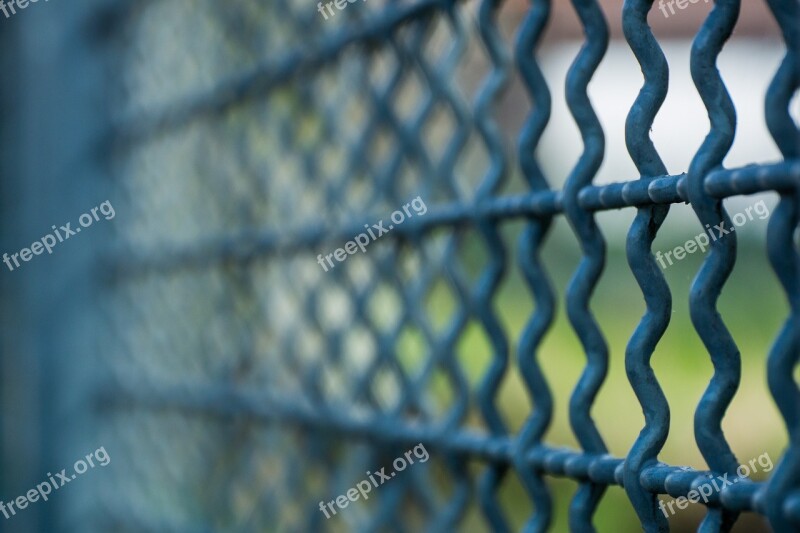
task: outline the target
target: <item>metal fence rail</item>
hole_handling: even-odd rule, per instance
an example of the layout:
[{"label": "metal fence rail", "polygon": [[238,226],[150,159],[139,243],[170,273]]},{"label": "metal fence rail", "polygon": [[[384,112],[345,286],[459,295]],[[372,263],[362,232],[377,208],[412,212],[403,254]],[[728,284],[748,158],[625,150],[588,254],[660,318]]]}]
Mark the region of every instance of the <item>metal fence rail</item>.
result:
[{"label": "metal fence rail", "polygon": [[[127,113],[120,117],[112,158],[134,223],[122,230],[108,308],[122,356],[109,370],[117,379],[106,395],[118,446],[136,446],[145,482],[123,479],[132,506],[153,521],[137,522],[109,497],[103,523],[122,530],[178,531],[275,529],[304,530],[346,526],[368,530],[453,530],[475,502],[492,530],[511,530],[497,489],[509,472],[517,474],[533,506],[526,529],[545,532],[552,524],[554,503],[545,477],[566,476],[581,483],[570,505],[570,529],[591,532],[593,515],[608,485],[623,486],[646,532],[668,530],[656,495],[685,496],[713,474],[734,474],[738,465],[720,426],[740,380],[740,353],[715,306],[736,260],[736,235],[713,242],[691,289],[691,319],[711,358],[715,373],[695,412],[696,441],[712,472],[688,470],[658,462],[669,428],[669,406],[649,361],[671,318],[671,293],[650,248],[673,203],[690,202],[701,224],[731,223],[721,199],[774,189],[782,198],[769,223],[767,253],[792,309],[767,358],[769,389],[786,423],[790,442],[768,483],[745,481],[711,496],[702,531],[728,531],[743,510],[764,514],[777,532],[800,529],[800,389],[793,375],[800,355],[800,263],[793,237],[800,220],[800,133],[787,108],[800,85],[800,4],[795,0],[766,0],[782,31],[788,52],[766,95],[765,117],[784,161],[732,169],[721,167],[735,132],[735,109],[715,62],[737,22],[741,0],[719,0],[695,38],[691,54],[691,73],[712,124],[686,175],[670,175],[649,137],[649,130],[667,94],[668,64],[646,20],[653,1],[626,0],[621,14],[625,36],[643,71],[644,84],[626,122],[627,149],[641,176],[624,183],[592,186],[604,154],[604,133],[586,91],[609,42],[607,23],[596,0],[572,0],[586,37],[566,79],[568,105],[585,145],[562,190],[551,190],[535,152],[550,119],[551,95],[535,54],[551,15],[551,0],[533,0],[510,51],[495,21],[502,2],[482,0],[477,7],[477,34],[490,68],[470,104],[453,81],[471,37],[459,1],[425,0],[341,12],[353,22],[324,32],[314,6],[284,0],[227,9],[208,1],[190,9],[153,2],[123,7],[118,15],[126,29],[118,46],[131,51]],[[627,240],[627,257],[648,309],[626,346],[625,369],[645,416],[645,426],[626,458],[611,457],[589,411],[608,369],[609,349],[588,305],[605,263],[605,243],[593,213],[620,208],[637,209]],[[569,402],[569,418],[581,450],[555,449],[542,440],[552,418],[554,400],[536,354],[554,319],[557,296],[540,258],[553,219],[566,216],[583,255],[565,295],[566,310],[588,360]],[[174,9],[191,19],[173,29],[202,51],[215,17],[240,17],[241,35],[229,36],[212,72],[190,72],[170,85],[169,57],[149,72],[136,63],[138,36],[152,30]],[[324,521],[317,503],[339,492],[366,469],[380,466],[421,441],[439,468],[420,468],[386,486],[380,501],[349,510],[338,525]],[[347,240],[371,222],[418,194],[429,202],[427,215],[396,227],[374,251],[324,275],[310,258],[328,243]],[[536,305],[519,340],[508,338],[493,307],[499,284],[516,263]],[[499,134],[493,109],[514,69],[521,77],[532,104],[512,157]],[[497,395],[503,376],[518,370],[535,407],[519,433],[510,431],[497,408]],[[470,381],[454,352],[468,324],[478,323],[492,345],[491,359],[479,379]],[[457,303],[447,325],[435,329],[422,303],[443,282]],[[409,372],[400,345],[409,326],[419,333],[418,373]],[[486,251],[480,271],[469,273],[460,254],[469,239]],[[524,221],[515,264],[501,230],[516,219]],[[526,191],[504,193],[517,159]],[[450,127],[436,135],[428,131],[431,116],[444,113]],[[262,61],[253,51],[266,39],[275,52]],[[320,30],[307,44],[297,40],[301,26]],[[432,379],[452,393],[447,401],[430,391]],[[160,483],[176,492],[149,494],[143,487]],[[474,460],[484,465],[477,480],[467,465]],[[142,439],[144,433],[164,435],[164,443]],[[165,84],[174,88],[172,96],[159,99]],[[151,473],[152,462],[164,465],[160,474]],[[459,174],[471,174],[470,191]],[[188,91],[206,79],[204,91]]]}]

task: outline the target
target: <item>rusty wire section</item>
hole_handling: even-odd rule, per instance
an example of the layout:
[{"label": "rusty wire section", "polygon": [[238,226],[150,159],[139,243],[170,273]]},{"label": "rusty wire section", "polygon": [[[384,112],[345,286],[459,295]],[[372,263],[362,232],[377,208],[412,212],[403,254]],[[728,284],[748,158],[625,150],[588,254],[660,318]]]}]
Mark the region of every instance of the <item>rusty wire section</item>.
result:
[{"label": "rusty wire section", "polygon": [[[512,529],[500,489],[510,476],[517,476],[530,501],[528,529],[543,532],[552,524],[554,502],[544,476],[565,475],[581,483],[570,505],[570,529],[590,532],[594,513],[608,485],[623,485],[646,531],[667,530],[655,495],[685,495],[707,475],[658,463],[669,424],[669,408],[648,361],[668,324],[671,296],[649,248],[672,203],[689,201],[702,221],[722,219],[722,198],[768,190],[779,190],[783,200],[770,221],[768,253],[793,307],[768,359],[771,389],[791,433],[790,447],[768,483],[745,482],[712,497],[704,528],[727,531],[741,510],[765,513],[777,530],[800,525],[800,392],[792,377],[800,351],[798,257],[791,237],[798,221],[796,188],[800,174],[800,135],[786,108],[800,81],[800,8],[794,0],[769,0],[789,51],[771,86],[766,121],[786,160],[770,165],[723,170],[721,163],[730,146],[734,110],[714,63],[738,17],[739,0],[720,0],[697,36],[691,59],[695,82],[712,118],[712,129],[686,175],[669,175],[647,134],[666,93],[666,62],[646,22],[651,1],[627,0],[622,15],[627,41],[642,66],[645,86],[631,109],[627,132],[629,152],[641,175],[624,184],[591,186],[603,156],[604,135],[585,91],[609,41],[606,23],[595,0],[573,0],[586,40],[566,79],[569,108],[584,140],[584,151],[560,191],[551,190],[534,153],[550,117],[550,92],[536,60],[536,49],[550,17],[550,0],[535,0],[518,25],[515,43],[504,42],[496,21],[501,2],[355,2],[326,22],[313,4],[287,0],[225,4],[204,0],[195,3],[145,1],[120,8],[121,104],[112,159],[127,217],[109,290],[109,340],[115,354],[108,394],[107,441],[133,468],[101,497],[104,511],[99,523],[118,531],[181,531],[452,530],[475,518],[496,532]],[[638,214],[628,237],[628,259],[647,305],[647,314],[628,342],[626,368],[647,423],[627,458],[611,458],[589,412],[608,365],[608,348],[587,304],[605,261],[605,242],[593,218],[596,210],[634,208]],[[558,298],[539,257],[553,217],[567,218],[584,255],[563,301],[588,360],[570,401],[570,421],[581,450],[555,449],[542,442],[552,417],[553,398],[536,356],[542,339],[551,326]],[[692,318],[715,366],[715,376],[697,408],[698,446],[716,474],[737,468],[719,425],[739,378],[739,353],[714,307],[735,259],[735,239],[715,241],[692,290]],[[421,441],[432,457],[381,488],[380,496],[350,507],[328,522],[318,507]],[[429,209],[326,273],[316,264],[319,251],[337,248],[356,233],[419,195]],[[534,307],[519,338],[505,331],[494,307],[499,286],[512,270],[525,280]],[[520,76],[533,103],[517,140],[505,139],[493,112],[512,73]],[[497,404],[498,388],[509,373],[518,373],[532,401],[531,414],[519,430],[510,428]],[[490,347],[479,373],[466,370],[461,352],[469,328],[478,328]],[[503,230],[515,222],[514,243]]]}]

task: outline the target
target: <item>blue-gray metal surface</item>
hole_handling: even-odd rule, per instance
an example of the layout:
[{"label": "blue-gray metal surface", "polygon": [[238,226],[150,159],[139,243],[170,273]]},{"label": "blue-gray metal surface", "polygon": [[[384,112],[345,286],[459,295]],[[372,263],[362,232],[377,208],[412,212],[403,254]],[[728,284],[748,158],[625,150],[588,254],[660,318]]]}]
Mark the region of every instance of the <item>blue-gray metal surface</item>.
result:
[{"label": "blue-gray metal surface", "polygon": [[[356,283],[338,268],[322,282],[345,288],[352,300],[354,321],[368,330],[376,344],[376,356],[361,372],[343,376],[353,405],[336,403],[326,396],[327,365],[346,369],[342,333],[332,330],[321,317],[319,287],[300,294],[301,313],[322,335],[324,357],[308,368],[293,358],[292,334],[272,338],[284,354],[274,361],[293,370],[305,397],[297,399],[276,384],[253,382],[248,389],[236,380],[251,364],[259,322],[247,324],[241,334],[250,342],[225,383],[171,384],[126,376],[108,391],[108,400],[133,407],[243,419],[276,427],[291,427],[313,437],[296,452],[331,462],[338,456],[324,448],[341,437],[367,443],[366,465],[377,464],[420,442],[443,461],[454,486],[445,502],[434,495],[431,477],[419,473],[396,481],[367,516],[351,514],[357,528],[414,530],[398,511],[406,489],[415,493],[425,511],[418,525],[445,532],[456,527],[469,506],[471,479],[465,463],[477,459],[488,466],[477,482],[478,500],[484,519],[495,532],[511,530],[496,489],[511,469],[518,475],[534,506],[526,531],[546,531],[552,524],[554,503],[545,476],[567,476],[581,483],[570,505],[569,524],[572,531],[593,531],[592,518],[608,485],[623,486],[646,532],[667,531],[667,521],[657,505],[659,494],[686,495],[713,475],[734,474],[738,465],[720,426],[740,381],[740,352],[715,307],[736,258],[736,235],[714,241],[690,290],[691,319],[713,362],[714,375],[695,412],[696,442],[712,472],[693,471],[659,462],[669,427],[669,406],[649,361],[673,313],[670,290],[650,248],[673,203],[689,202],[702,226],[730,220],[721,203],[725,197],[775,190],[782,198],[768,225],[768,255],[792,309],[768,357],[769,388],[786,422],[790,443],[768,482],[743,482],[711,495],[700,531],[728,531],[743,510],[764,514],[776,531],[800,530],[800,390],[793,376],[800,356],[800,263],[793,237],[800,220],[800,132],[789,114],[789,102],[800,86],[800,4],[795,0],[767,0],[786,42],[786,55],[770,86],[765,108],[767,125],[785,160],[729,170],[721,166],[735,136],[735,109],[715,62],[736,24],[741,0],[718,0],[695,38],[691,53],[691,73],[712,124],[686,175],[669,175],[648,133],[666,96],[669,76],[666,59],[646,20],[653,0],[626,0],[622,12],[624,36],[642,68],[644,83],[629,113],[625,133],[629,153],[640,175],[635,181],[599,186],[591,185],[604,156],[604,133],[586,90],[609,44],[608,26],[596,0],[572,0],[586,39],[568,74],[565,94],[585,147],[561,191],[551,190],[534,153],[550,119],[551,96],[535,55],[551,15],[551,0],[533,0],[520,26],[512,56],[504,45],[496,19],[502,1],[482,0],[477,8],[478,32],[492,67],[470,107],[453,89],[453,74],[465,52],[465,31],[454,0],[425,0],[394,5],[294,52],[157,113],[125,121],[113,135],[118,159],[200,122],[222,120],[245,103],[253,104],[288,86],[314,101],[293,83],[309,79],[355,49],[366,56],[387,46],[397,59],[384,84],[374,83],[367,73],[351,80],[374,107],[348,153],[337,182],[322,184],[324,199],[341,203],[349,176],[373,173],[365,209],[399,205],[404,198],[394,183],[405,157],[415,161],[422,176],[415,193],[427,198],[433,182],[453,195],[430,206],[428,215],[396,227],[390,238],[405,246],[419,246],[445,228],[444,261],[423,256],[418,276],[409,284],[397,266],[394,250],[374,262],[400,294],[401,321],[416,326],[429,346],[420,379],[412,380],[400,369],[395,348],[402,328],[382,332],[370,319],[369,301],[378,279]],[[645,415],[645,425],[626,458],[611,457],[589,411],[608,370],[608,347],[588,305],[605,263],[605,242],[593,215],[597,211],[635,207],[636,216],[627,238],[627,259],[646,303],[646,312],[627,344],[624,367]],[[370,220],[359,208],[326,227],[314,218],[265,232],[244,221],[235,236],[223,235],[153,253],[136,253],[115,265],[114,285],[123,288],[144,279],[175,278],[219,265],[239,296],[255,293],[254,265],[262,259],[280,261],[350,237]],[[552,448],[543,440],[553,415],[553,397],[536,354],[553,321],[557,298],[541,259],[543,241],[557,215],[565,215],[582,249],[582,260],[566,291],[566,310],[588,360],[569,402],[569,418],[581,450]],[[525,222],[516,259],[537,305],[516,346],[516,360],[507,357],[512,347],[491,306],[509,262],[501,225],[517,218]],[[519,73],[533,105],[516,144],[527,193],[500,195],[510,164],[492,112],[514,68]],[[519,434],[510,433],[499,413],[496,400],[502,377],[515,364],[533,401],[534,408]],[[483,326],[494,354],[474,391],[452,353],[471,319]],[[457,293],[460,308],[443,333],[435,332],[417,310],[438,268]],[[458,199],[454,170],[474,128],[489,160],[471,201]],[[408,422],[407,412],[426,413],[421,388],[437,369],[444,372],[455,399],[443,420]],[[287,489],[302,499],[297,524],[314,531],[325,525],[316,503],[337,492],[333,486],[303,493],[300,467],[296,475],[288,474]],[[423,75],[425,95],[411,121],[399,121],[391,102],[411,64]],[[453,257],[467,228],[475,229],[490,258],[472,286]],[[436,106],[446,106],[456,126],[436,163],[420,130]],[[297,149],[311,183],[324,164],[285,122],[281,150]],[[443,20],[452,34],[452,44],[435,64],[422,51],[433,20]],[[367,148],[381,126],[394,132],[394,156],[376,168],[367,158]],[[392,409],[382,409],[372,387],[388,367],[399,383],[399,401]],[[462,425],[471,401],[476,401],[486,433],[467,430]],[[321,132],[332,135],[331,110],[320,110]],[[214,524],[200,520],[187,530],[214,529]],[[366,404],[375,416],[353,410],[355,404]],[[277,2],[289,12],[294,3]]]}]

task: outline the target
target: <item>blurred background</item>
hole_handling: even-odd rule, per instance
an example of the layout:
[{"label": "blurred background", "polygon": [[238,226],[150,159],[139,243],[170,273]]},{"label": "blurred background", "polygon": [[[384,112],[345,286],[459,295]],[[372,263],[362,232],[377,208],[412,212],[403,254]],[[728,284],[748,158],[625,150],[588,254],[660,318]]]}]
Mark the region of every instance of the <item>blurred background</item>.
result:
[{"label": "blurred background", "polygon": [[[512,64],[491,113],[505,150],[500,154],[477,130],[474,110],[495,65],[476,27],[478,1],[460,2],[450,15],[440,6],[413,8],[429,2],[364,0],[325,20],[313,2],[294,0],[165,0],[60,2],[52,0],[0,17],[0,175],[0,244],[11,254],[108,199],[117,215],[0,277],[0,382],[4,409],[0,429],[0,500],[9,501],[102,445],[112,461],[0,524],[0,531],[211,531],[416,530],[450,506],[463,508],[459,531],[490,531],[477,503],[474,486],[487,465],[475,459],[463,468],[432,451],[431,461],[325,522],[317,502],[334,498],[398,454],[325,420],[402,420],[425,427],[443,427],[462,408],[454,429],[489,433],[475,397],[495,353],[485,327],[467,303],[494,257],[484,237],[470,224],[445,224],[424,235],[389,234],[326,274],[315,259],[344,244],[363,223],[376,222],[419,195],[431,210],[442,204],[473,201],[493,172],[492,157],[507,163],[498,197],[527,191],[517,160],[517,135],[533,108]],[[739,258],[718,306],[742,353],[742,382],[723,428],[741,463],[768,453],[776,464],[788,440],[765,383],[766,355],[789,309],[764,252],[767,220],[756,218],[737,229]],[[606,268],[591,305],[610,348],[610,371],[592,412],[612,456],[624,458],[645,423],[624,371],[624,348],[645,309],[642,297],[625,259],[625,238],[636,211],[630,208],[596,215],[608,245]],[[697,252],[664,271],[673,295],[673,321],[651,360],[671,407],[670,436],[659,458],[666,463],[706,469],[692,432],[694,410],[713,373],[710,360],[689,319],[687,292],[704,256]],[[764,124],[764,94],[784,54],[784,45],[764,1],[744,1],[737,29],[718,62],[736,107],[739,125],[726,167],[781,160]],[[686,172],[710,125],[689,73],[690,43],[712,5],[701,1],[666,17],[655,6],[649,18],[670,64],[670,93],[652,128],[652,137],[671,175]],[[547,444],[578,448],[567,417],[568,400],[585,364],[584,352],[564,313],[563,292],[581,257],[578,244],[564,217],[557,216],[542,254],[559,298],[558,316],[538,354],[557,401]],[[620,30],[621,1],[601,1],[613,39],[589,88],[606,135],[606,155],[595,184],[639,179],[624,144],[624,120],[642,84],[641,71]],[[560,189],[583,149],[563,96],[565,75],[584,38],[570,3],[558,1],[538,56],[553,96],[552,118],[536,154],[552,189]],[[510,360],[495,402],[511,436],[519,431],[534,407],[517,371],[515,349],[536,305],[517,264],[518,241],[526,220],[512,219],[500,223],[506,269],[491,305],[508,343]],[[599,531],[640,531],[641,527],[622,488],[610,487],[594,520]],[[674,205],[652,249],[666,251],[695,237],[702,229],[689,205]],[[508,522],[518,531],[534,510],[514,471],[506,473],[497,493]],[[498,26],[507,54],[530,6],[521,0],[508,0],[498,9]],[[553,531],[567,531],[567,508],[577,483],[549,477],[557,506]],[[669,519],[673,531],[694,531],[706,510],[693,504]],[[726,199],[730,215],[763,200],[772,211],[776,194]],[[734,531],[768,531],[762,519],[745,513]],[[441,362],[453,357],[458,375]]]}]

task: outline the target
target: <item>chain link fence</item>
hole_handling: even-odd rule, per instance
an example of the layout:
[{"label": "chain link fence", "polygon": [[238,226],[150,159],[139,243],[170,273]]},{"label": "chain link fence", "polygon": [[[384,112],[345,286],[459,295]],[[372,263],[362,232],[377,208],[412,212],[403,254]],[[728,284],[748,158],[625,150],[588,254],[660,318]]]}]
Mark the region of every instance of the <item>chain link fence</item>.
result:
[{"label": "chain link fence", "polygon": [[[572,0],[585,40],[565,80],[547,80],[538,61],[542,41],[555,16],[551,0],[533,0],[516,15],[499,20],[504,3],[438,0],[314,3],[296,1],[149,1],[104,3],[86,10],[87,43],[102,52],[108,78],[86,80],[108,88],[109,123],[92,132],[91,157],[103,161],[102,181],[117,212],[114,231],[92,269],[93,323],[81,332],[96,342],[82,362],[92,373],[70,387],[88,396],[66,406],[92,404],[95,418],[83,425],[64,422],[73,444],[55,455],[72,458],[85,427],[111,455],[113,467],[53,510],[64,530],[183,532],[222,531],[550,531],[562,511],[572,531],[594,531],[606,490],[632,505],[633,530],[668,531],[658,496],[685,497],[714,475],[735,475],[738,464],[721,424],[741,379],[741,353],[716,305],[736,261],[737,236],[712,240],[689,294],[690,317],[714,372],[694,415],[696,443],[710,470],[700,471],[659,461],[670,428],[670,405],[649,362],[673,315],[671,291],[651,249],[672,204],[689,203],[702,228],[731,222],[722,199],[776,190],[781,199],[770,218],[765,250],[788,304],[788,315],[762,365],[790,439],[768,480],[738,482],[709,496],[701,531],[728,531],[745,511],[763,515],[776,532],[800,529],[800,394],[796,371],[800,349],[800,268],[794,237],[799,218],[800,132],[788,109],[800,83],[800,4],[795,0],[765,1],[780,28],[787,52],[767,94],[764,117],[784,160],[735,168],[722,167],[735,133],[736,112],[715,62],[737,23],[741,0],[719,0],[693,39],[691,73],[710,120],[710,129],[686,173],[671,175],[650,138],[650,128],[668,92],[668,64],[647,22],[659,5],[649,0],[626,0],[621,10],[603,13],[596,0]],[[627,268],[638,285],[627,287],[646,307],[624,350],[624,368],[645,423],[625,456],[613,455],[591,412],[613,356],[589,302],[607,263],[605,237],[595,216],[618,208],[635,215],[626,239]],[[638,173],[619,183],[592,185],[604,156],[605,132],[586,90],[610,42],[606,16],[620,20],[626,43],[642,68],[643,86],[629,113],[624,137]],[[553,331],[558,306],[563,306],[586,360],[569,398],[557,396],[540,354],[544,336]],[[551,121],[574,121],[584,144],[567,177],[546,175],[540,141]],[[563,296],[557,292],[562,273],[548,265],[548,237],[559,220],[567,221],[579,258]],[[421,444],[431,458],[408,467],[356,503],[326,506],[374,472],[398,470],[395,460]],[[547,435],[560,402],[567,403],[573,449],[549,444]],[[553,114],[551,88],[564,83],[571,117]],[[510,83],[521,83],[528,103],[503,104]],[[370,234],[369,247],[336,255],[360,234]],[[575,481],[569,492],[551,483],[553,476]]]}]

